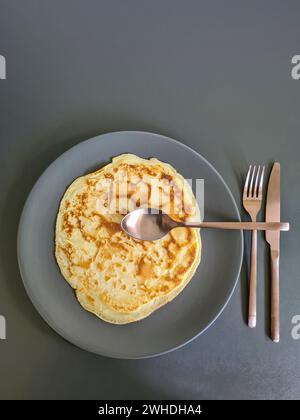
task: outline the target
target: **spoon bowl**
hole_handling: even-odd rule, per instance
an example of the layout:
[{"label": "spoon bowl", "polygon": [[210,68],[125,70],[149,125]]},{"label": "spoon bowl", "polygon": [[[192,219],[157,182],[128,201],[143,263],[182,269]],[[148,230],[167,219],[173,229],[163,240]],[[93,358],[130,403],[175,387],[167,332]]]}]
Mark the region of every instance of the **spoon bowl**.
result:
[{"label": "spoon bowl", "polygon": [[122,229],[129,235],[136,239],[152,241],[160,239],[166,235],[169,231],[179,225],[173,219],[163,212],[161,210],[148,208],[139,208],[129,213],[122,219],[121,224]]}]

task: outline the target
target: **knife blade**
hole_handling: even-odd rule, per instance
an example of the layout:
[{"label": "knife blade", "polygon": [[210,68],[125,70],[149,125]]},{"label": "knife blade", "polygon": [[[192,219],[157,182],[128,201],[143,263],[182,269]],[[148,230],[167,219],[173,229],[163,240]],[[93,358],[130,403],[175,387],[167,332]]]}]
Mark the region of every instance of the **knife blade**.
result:
[{"label": "knife blade", "polygon": [[[279,342],[280,338],[279,305],[279,268],[280,246],[280,232],[270,231],[266,231],[265,235],[266,239],[270,246],[271,279],[271,337],[274,342]],[[266,207],[266,222],[280,222],[280,164],[276,161],[273,165],[268,184]]]}]

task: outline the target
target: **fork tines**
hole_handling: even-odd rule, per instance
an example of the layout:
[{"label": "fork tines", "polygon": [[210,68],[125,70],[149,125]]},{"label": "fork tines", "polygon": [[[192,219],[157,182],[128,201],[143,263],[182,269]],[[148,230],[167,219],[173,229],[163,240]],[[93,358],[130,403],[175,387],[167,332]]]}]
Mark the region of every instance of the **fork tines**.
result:
[{"label": "fork tines", "polygon": [[252,199],[257,199],[261,200],[262,198],[262,190],[264,175],[265,167],[257,166],[259,167],[250,165],[248,171],[244,187],[243,196],[244,200],[245,198]]}]

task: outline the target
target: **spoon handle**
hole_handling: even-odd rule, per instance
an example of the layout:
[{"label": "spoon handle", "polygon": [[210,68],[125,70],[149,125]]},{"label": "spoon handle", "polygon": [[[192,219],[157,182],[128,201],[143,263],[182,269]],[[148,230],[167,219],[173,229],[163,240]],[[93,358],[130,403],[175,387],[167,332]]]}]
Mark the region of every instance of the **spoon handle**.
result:
[{"label": "spoon handle", "polygon": [[181,225],[188,227],[209,228],[223,229],[238,230],[262,230],[283,231],[288,231],[290,227],[289,223],[271,222],[266,223],[264,222],[211,222],[193,223],[189,222]]}]

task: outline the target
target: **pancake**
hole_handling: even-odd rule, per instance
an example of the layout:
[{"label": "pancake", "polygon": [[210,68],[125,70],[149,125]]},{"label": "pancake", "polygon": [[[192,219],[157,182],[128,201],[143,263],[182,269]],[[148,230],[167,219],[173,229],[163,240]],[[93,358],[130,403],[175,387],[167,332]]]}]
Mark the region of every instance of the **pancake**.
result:
[{"label": "pancake", "polygon": [[63,276],[75,291],[79,303],[87,310],[105,321],[116,324],[124,324],[140,320],[176,297],[190,281],[200,261],[201,243],[199,230],[190,228],[176,228],[163,238],[157,241],[139,241],[132,238],[122,231],[120,224],[123,215],[140,206],[162,209],[176,220],[187,221],[199,221],[200,217],[198,205],[189,185],[173,167],[156,159],[143,159],[131,154],[125,154],[114,158],[111,163],[94,172],[76,179],[67,189],[61,201],[57,217],[55,237],[55,256]]}]

